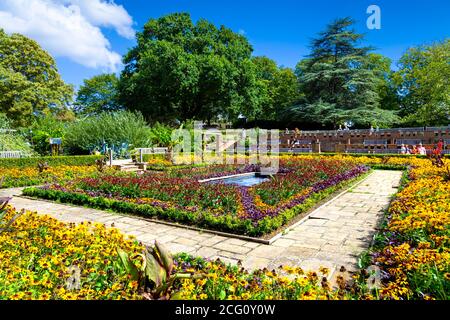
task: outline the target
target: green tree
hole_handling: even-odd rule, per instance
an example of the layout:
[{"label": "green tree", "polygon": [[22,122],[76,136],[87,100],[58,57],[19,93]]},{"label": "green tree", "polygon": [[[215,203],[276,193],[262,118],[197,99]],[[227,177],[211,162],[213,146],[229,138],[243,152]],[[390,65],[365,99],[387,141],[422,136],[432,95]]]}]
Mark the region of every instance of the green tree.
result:
[{"label": "green tree", "polygon": [[0,130],[3,129],[11,129],[12,125],[12,121],[5,115],[7,114],[1,113],[0,114]]},{"label": "green tree", "polygon": [[400,104],[399,97],[397,93],[397,86],[394,79],[394,73],[391,68],[392,60],[389,58],[380,54],[373,53],[369,53],[365,62],[365,66],[364,67],[370,70],[373,70],[376,76],[377,83],[376,90],[379,96],[380,101],[379,105],[381,109],[388,110],[394,110],[398,111],[400,108]]},{"label": "green tree", "polygon": [[401,114],[403,117],[404,124],[411,125],[431,126],[434,125],[448,125],[450,120],[450,38],[444,41],[425,46],[414,47],[408,50],[401,58],[399,62],[399,69],[394,76],[400,93],[401,103]]},{"label": "green tree", "polygon": [[279,68],[273,60],[264,56],[259,56],[252,59],[253,63],[256,65],[257,75],[261,90],[260,95],[260,114],[258,115],[258,119],[271,120],[276,120],[279,116],[281,111],[288,107],[292,106],[299,99],[298,82],[296,76],[292,69],[286,68]]},{"label": "green tree", "polygon": [[32,122],[33,115],[39,114],[43,112],[49,112],[56,113],[68,108],[66,107],[71,100],[73,90],[71,86],[65,84],[58,73],[54,59],[45,51],[40,47],[38,43],[20,34],[15,34],[9,35],[0,29],[0,112],[4,113],[15,122],[16,125],[26,125]]},{"label": "green tree", "polygon": [[220,116],[226,119],[236,118],[241,113],[250,118],[256,115],[260,104],[259,97],[259,89],[255,67],[251,60],[252,48],[245,37],[223,26],[218,28],[208,21],[201,19],[195,25],[188,13],[177,13],[150,20],[146,23],[142,32],[137,33],[137,46],[129,51],[124,58],[125,68],[121,75],[119,86],[120,101],[127,109],[140,111],[150,121],[184,120],[193,118],[208,121]]},{"label": "green tree", "polygon": [[346,121],[352,122],[356,127],[367,127],[371,125],[388,126],[397,121],[397,117],[393,111],[380,108],[380,96],[377,90],[381,82],[376,70],[368,67],[368,54],[372,48],[357,46],[364,36],[355,32],[351,27],[355,22],[350,18],[343,18],[335,21],[328,25],[325,31],[321,32],[317,38],[313,40],[311,45],[312,51],[308,57],[297,64],[296,73],[299,79],[300,89],[304,96],[300,103],[286,110],[285,115],[290,119],[294,118],[303,123],[317,126],[336,127]]},{"label": "green tree", "polygon": [[116,111],[122,109],[117,99],[118,91],[118,79],[115,74],[101,74],[85,80],[83,84],[78,91],[76,100],[74,106],[74,110],[77,114],[84,115],[93,115],[98,114],[104,111]]}]

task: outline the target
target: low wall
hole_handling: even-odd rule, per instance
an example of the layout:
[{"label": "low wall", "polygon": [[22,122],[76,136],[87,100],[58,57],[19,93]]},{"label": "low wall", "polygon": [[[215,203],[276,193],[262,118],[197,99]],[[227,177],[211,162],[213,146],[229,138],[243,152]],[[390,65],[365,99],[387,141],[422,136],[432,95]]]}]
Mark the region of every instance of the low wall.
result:
[{"label": "low wall", "polygon": [[417,145],[421,143],[427,148],[433,148],[440,139],[442,139],[446,150],[450,150],[450,126],[445,127],[434,127],[400,128],[373,130],[343,130],[321,131],[299,131],[280,132],[280,148],[286,149],[305,148],[309,146],[320,144],[320,151],[325,152],[358,152],[381,151],[395,153],[400,149],[401,144],[410,145]]}]

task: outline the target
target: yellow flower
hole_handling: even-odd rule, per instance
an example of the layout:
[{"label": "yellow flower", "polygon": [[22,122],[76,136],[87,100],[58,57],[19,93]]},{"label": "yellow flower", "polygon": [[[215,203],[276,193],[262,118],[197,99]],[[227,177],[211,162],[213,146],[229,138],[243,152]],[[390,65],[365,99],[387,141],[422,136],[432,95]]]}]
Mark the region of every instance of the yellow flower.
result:
[{"label": "yellow flower", "polygon": [[244,300],[246,300],[250,299],[251,296],[252,295],[247,292],[245,292],[241,294],[241,298]]}]

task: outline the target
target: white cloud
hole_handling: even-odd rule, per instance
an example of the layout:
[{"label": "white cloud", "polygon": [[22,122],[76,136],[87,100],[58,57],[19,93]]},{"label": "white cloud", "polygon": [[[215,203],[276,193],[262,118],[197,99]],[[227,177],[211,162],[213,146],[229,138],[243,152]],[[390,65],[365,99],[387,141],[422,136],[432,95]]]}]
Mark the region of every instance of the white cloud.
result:
[{"label": "white cloud", "polygon": [[97,26],[112,27],[116,30],[118,34],[126,38],[130,39],[134,37],[134,31],[132,27],[133,23],[132,17],[127,12],[122,5],[118,5],[111,1],[97,0],[58,0],[66,4],[71,5],[75,5],[79,7],[83,16],[89,20],[93,24]]},{"label": "white cloud", "polygon": [[110,42],[103,34],[100,27],[113,27],[119,35],[132,39],[134,32],[132,28],[133,21],[124,8],[117,5],[113,2],[101,0],[0,0],[0,27],[10,33],[15,32],[23,34],[39,42],[41,46],[55,56],[60,57],[66,57],[84,66],[103,69],[109,71],[117,71],[121,64],[121,55],[111,50]]}]

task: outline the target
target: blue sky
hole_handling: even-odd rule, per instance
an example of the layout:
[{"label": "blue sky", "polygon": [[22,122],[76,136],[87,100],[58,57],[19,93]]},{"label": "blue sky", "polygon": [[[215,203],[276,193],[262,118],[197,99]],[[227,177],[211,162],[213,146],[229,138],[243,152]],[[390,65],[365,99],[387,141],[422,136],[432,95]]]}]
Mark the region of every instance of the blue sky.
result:
[{"label": "blue sky", "polygon": [[[56,57],[57,63],[64,80],[77,86],[86,78],[110,70],[120,71],[118,57],[136,44],[131,31],[140,31],[147,20],[175,12],[189,12],[194,21],[202,17],[218,25],[225,25],[237,32],[243,32],[248,38],[254,49],[254,55],[265,55],[273,59],[280,65],[292,67],[309,52],[309,41],[332,20],[339,17],[350,16],[357,20],[356,30],[366,35],[365,44],[377,47],[376,51],[390,57],[395,63],[408,47],[440,40],[450,36],[450,0],[334,0],[317,0],[313,1],[293,0],[238,0],[219,1],[205,0],[115,0],[113,4],[104,0],[46,0],[55,2],[54,14],[44,17],[49,12],[48,8],[39,11],[42,0],[13,0],[0,0],[0,26],[11,32],[22,32],[38,41]],[[39,31],[40,23],[31,24],[23,28],[17,26],[36,17],[24,15],[16,3],[27,2],[37,6],[35,12],[42,12],[40,18],[50,20],[62,10],[59,6],[78,6],[81,10],[73,10],[65,15],[78,14],[80,19],[85,19],[87,24],[83,24],[77,29],[67,26],[78,41],[53,39],[55,32]],[[381,30],[369,30],[366,26],[367,15],[366,10],[370,4],[378,5],[381,10]],[[2,22],[2,11],[5,17],[22,18],[9,23]],[[91,44],[84,40],[92,35]],[[96,46],[89,57],[90,46]],[[98,60],[88,62],[94,55]],[[2,2],[12,2],[2,7]]]}]

